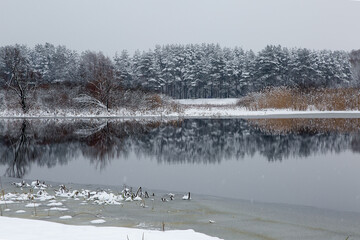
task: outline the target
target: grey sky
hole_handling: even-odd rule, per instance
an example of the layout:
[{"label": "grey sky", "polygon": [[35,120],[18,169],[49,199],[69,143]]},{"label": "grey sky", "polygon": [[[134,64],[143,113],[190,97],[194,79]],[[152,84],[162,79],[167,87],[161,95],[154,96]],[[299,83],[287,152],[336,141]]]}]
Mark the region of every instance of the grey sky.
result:
[{"label": "grey sky", "polygon": [[21,43],[32,46],[38,43],[49,42],[55,44],[61,44],[75,50],[101,50],[110,55],[123,49],[132,51],[136,49],[145,50],[152,48],[157,44],[178,43],[219,43],[223,46],[240,46],[246,49],[260,50],[268,44],[280,44],[287,47],[304,47],[314,49],[339,49],[348,50],[360,48],[360,2],[348,0],[126,0],[0,0],[0,45]]}]

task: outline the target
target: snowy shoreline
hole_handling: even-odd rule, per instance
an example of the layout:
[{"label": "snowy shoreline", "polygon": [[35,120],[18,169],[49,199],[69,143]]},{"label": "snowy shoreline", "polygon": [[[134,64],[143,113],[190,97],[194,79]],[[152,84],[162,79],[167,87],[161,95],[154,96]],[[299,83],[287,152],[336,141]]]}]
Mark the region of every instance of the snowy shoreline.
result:
[{"label": "snowy shoreline", "polygon": [[[114,219],[101,209],[112,208],[111,212],[117,211],[117,214],[122,214],[127,209],[131,212],[135,212],[140,210],[145,211],[150,207],[145,204],[145,198],[148,203],[159,200],[153,196],[151,201],[144,194],[140,187],[136,194],[135,198],[131,189],[125,188],[119,194],[109,189],[99,189],[100,186],[93,186],[99,190],[79,190],[73,189],[71,183],[69,188],[62,184],[59,185],[59,189],[56,188],[56,183],[49,184],[38,180],[30,182],[24,180],[17,182],[19,179],[4,178],[6,179],[0,179],[3,194],[0,198],[0,224],[2,229],[0,239],[16,240],[23,239],[35,239],[39,240],[52,239],[66,239],[71,238],[92,240],[93,239],[113,239],[115,235],[120,239],[171,239],[178,240],[189,239],[216,240],[221,238],[211,236],[195,231],[192,228],[168,229],[169,222],[163,225],[163,229],[148,226],[144,223],[131,228],[132,223],[122,224],[126,226],[117,225],[125,221],[126,217],[119,220],[118,216]],[[177,195],[177,203],[183,200]],[[84,211],[87,205],[90,208]],[[114,221],[118,222],[114,227]],[[55,195],[50,193],[54,191]],[[21,225],[21,231],[18,230]],[[172,194],[173,198],[176,194]],[[110,225],[106,222],[110,221]]]},{"label": "snowy shoreline", "polygon": [[107,111],[97,109],[93,109],[86,111],[80,111],[72,109],[66,110],[56,110],[52,111],[36,110],[31,110],[25,114],[19,111],[0,111],[0,119],[127,119],[131,120],[136,119],[148,119],[152,120],[188,118],[276,118],[360,118],[360,111],[356,110],[338,111],[321,111],[310,107],[305,111],[301,111],[289,109],[266,109],[254,111],[236,105],[238,99],[234,98],[226,99],[177,99],[172,101],[180,107],[176,110],[165,108],[161,108],[150,110],[137,111],[120,108]]},{"label": "snowy shoreline", "polygon": [[[1,234],[1,239],[14,240],[30,239],[42,240],[53,239],[51,240],[64,239],[84,239],[88,240],[97,239],[107,240],[114,239],[114,235],[119,239],[136,239],[157,240],[168,239],[179,240],[188,239],[211,240],[220,239],[216,237],[211,237],[201,233],[196,232],[192,230],[177,230],[163,231],[139,229],[119,227],[106,227],[84,226],[77,226],[51,222],[38,220],[14,218],[0,216],[0,224],[2,229]],[[21,226],[21,231],[19,231],[19,226]]]},{"label": "snowy shoreline", "polygon": [[0,119],[126,119],[132,120],[135,119],[148,119],[153,120],[186,118],[266,118],[360,118],[360,111],[296,111],[288,109],[270,109],[259,111],[252,111],[240,108],[214,107],[210,106],[208,107],[192,107],[184,109],[184,111],[180,113],[173,112],[173,113],[165,113],[160,112],[148,114],[137,113],[133,114],[102,113],[97,115],[91,114],[74,114],[70,113],[56,114],[45,114],[37,112],[26,114],[0,113]]}]

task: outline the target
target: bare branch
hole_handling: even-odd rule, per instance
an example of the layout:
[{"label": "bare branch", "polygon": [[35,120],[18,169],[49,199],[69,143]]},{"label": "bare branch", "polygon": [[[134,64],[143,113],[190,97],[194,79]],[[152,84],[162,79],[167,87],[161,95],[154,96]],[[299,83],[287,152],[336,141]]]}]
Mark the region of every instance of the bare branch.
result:
[{"label": "bare branch", "polygon": [[87,106],[94,105],[104,109],[107,109],[106,104],[105,106],[102,102],[95,98],[85,94],[82,94],[78,97],[74,98],[75,101],[79,103],[85,104]]}]

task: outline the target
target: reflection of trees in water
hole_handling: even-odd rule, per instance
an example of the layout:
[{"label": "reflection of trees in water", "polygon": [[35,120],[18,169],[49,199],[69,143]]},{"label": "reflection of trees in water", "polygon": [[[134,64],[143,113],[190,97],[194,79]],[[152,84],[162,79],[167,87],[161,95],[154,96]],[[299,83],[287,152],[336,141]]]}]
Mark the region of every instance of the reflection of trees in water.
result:
[{"label": "reflection of trees in water", "polygon": [[360,153],[360,136],[356,135],[358,136],[353,137],[351,141],[351,148],[353,152],[355,152]]},{"label": "reflection of trees in water", "polygon": [[[273,136],[278,135],[282,138],[291,138],[291,141],[287,141],[291,150],[294,154],[296,156],[306,157],[313,153],[339,152],[348,149],[354,152],[360,152],[360,119],[358,118],[343,119],[339,118],[336,119],[326,118],[311,119],[313,118],[299,119],[252,119],[248,121],[253,127],[258,129],[264,134]],[[300,147],[296,147],[297,144]]]},{"label": "reflection of trees in water", "polygon": [[46,125],[46,128],[42,128],[42,122],[30,121],[17,120],[13,121],[5,121],[0,123],[1,127],[0,144],[0,163],[8,166],[5,174],[10,177],[22,177],[29,171],[31,164],[35,163],[40,166],[54,167],[58,164],[66,164],[69,157],[73,156],[77,148],[70,140],[68,143],[69,137],[65,137],[67,130],[62,131],[58,128],[54,128],[53,124]]},{"label": "reflection of trees in water", "polygon": [[[158,162],[177,163],[217,163],[230,158],[241,159],[259,154],[265,157],[270,161],[282,160],[290,157],[307,157],[318,153],[339,152],[350,149],[356,152],[360,152],[360,136],[357,130],[357,121],[336,122],[347,125],[353,124],[352,128],[347,127],[349,131],[344,131],[345,127],[337,127],[332,131],[329,126],[325,128],[314,128],[314,121],[310,121],[308,125],[296,122],[282,121],[270,121],[267,126],[264,120],[245,120],[239,119],[217,120],[204,120],[191,119],[180,121],[157,122],[145,121],[104,121],[100,120],[82,121],[31,120],[27,121],[0,121],[0,164],[7,165],[6,175],[13,177],[23,177],[28,171],[32,164],[50,167],[58,165],[67,164],[69,160],[83,156],[98,167],[103,169],[112,159],[127,158],[130,152],[134,152],[139,157],[154,157]],[[291,125],[297,126],[293,132],[289,130],[281,132],[280,129]],[[335,121],[329,120],[331,126]],[[338,132],[336,128],[344,130]]]},{"label": "reflection of trees in water", "polygon": [[12,158],[11,159],[5,174],[12,177],[22,177],[27,173],[30,166],[28,163],[35,161],[38,157],[39,153],[38,149],[34,148],[32,142],[32,137],[27,130],[28,122],[24,121],[21,126],[20,130],[16,136],[12,137],[4,138],[4,142],[7,142],[8,147],[8,151],[2,151],[1,158],[2,159]]},{"label": "reflection of trees in water", "polygon": [[[16,120],[0,122],[0,128],[1,132],[0,139],[0,164],[7,165],[6,175],[12,177],[23,177],[28,171],[33,163],[42,166],[46,166],[49,168],[58,165],[67,164],[69,160],[77,158],[82,155],[101,169],[105,167],[109,161],[115,158],[126,158],[132,149],[132,145],[140,143],[142,136],[147,134],[154,128],[159,127],[162,123],[145,121],[118,121],[110,122],[97,120],[91,121],[74,121],[35,120],[29,121]],[[170,121],[162,124],[173,124]]]},{"label": "reflection of trees in water", "polygon": [[219,162],[225,159],[233,158],[240,159],[247,157],[251,157],[256,153],[264,156],[270,161],[280,160],[292,157],[307,157],[316,153],[339,152],[343,150],[351,148],[351,143],[357,134],[353,133],[321,132],[305,131],[293,133],[289,132],[285,134],[273,133],[253,126],[250,121],[239,119],[230,119],[226,120],[184,120],[182,124],[179,128],[167,127],[157,129],[150,135],[144,136],[148,139],[144,142],[150,142],[147,148],[143,148],[141,152],[156,157],[159,161],[172,163],[191,162],[199,162],[210,163]]},{"label": "reflection of trees in water", "polygon": [[[138,121],[123,121],[121,122],[117,121],[104,122],[99,125],[98,123],[92,124],[93,126],[88,125],[80,131],[76,132],[78,136],[78,140],[82,143],[80,148],[83,155],[98,167],[103,168],[107,165],[108,162],[115,158],[121,158],[119,157],[127,158],[131,150],[133,145],[139,143],[138,139],[141,139],[143,136],[148,134],[152,129],[160,126],[160,122]],[[162,123],[165,124],[170,124],[173,122]]]}]

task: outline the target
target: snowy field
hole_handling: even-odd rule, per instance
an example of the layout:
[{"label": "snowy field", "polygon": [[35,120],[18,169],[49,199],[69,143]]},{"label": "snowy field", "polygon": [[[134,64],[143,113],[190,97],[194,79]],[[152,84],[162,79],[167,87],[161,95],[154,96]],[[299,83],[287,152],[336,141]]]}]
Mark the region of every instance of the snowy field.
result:
[{"label": "snowy field", "polygon": [[221,98],[219,99],[181,99],[173,100],[176,102],[180,104],[187,105],[235,105],[239,99],[237,98]]},{"label": "snowy field", "polygon": [[210,237],[204,234],[198,233],[192,230],[177,230],[161,232],[161,231],[138,229],[117,227],[106,227],[84,226],[76,226],[44,221],[25,219],[4,217],[0,217],[0,224],[1,228],[0,239],[15,240],[22,240],[26,239],[31,240],[54,240],[73,239],[82,240],[80,239],[89,240],[108,240],[119,239],[142,240],[140,239],[149,240],[184,240],[188,239],[205,240],[215,240],[220,238]]}]

